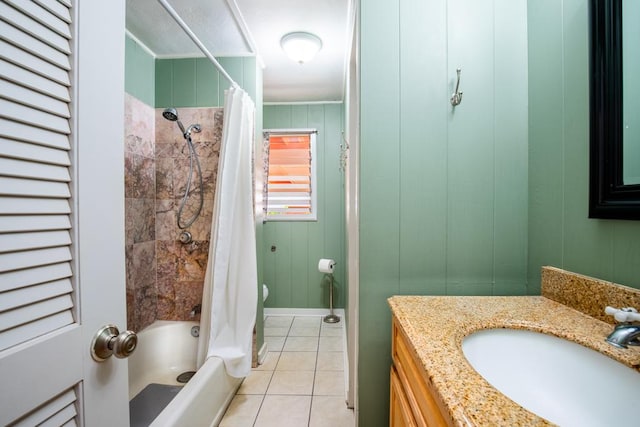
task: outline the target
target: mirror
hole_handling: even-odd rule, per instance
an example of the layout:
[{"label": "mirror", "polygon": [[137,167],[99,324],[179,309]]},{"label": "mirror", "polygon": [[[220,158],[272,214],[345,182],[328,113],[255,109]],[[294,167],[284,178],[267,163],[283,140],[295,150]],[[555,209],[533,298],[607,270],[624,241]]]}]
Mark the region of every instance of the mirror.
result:
[{"label": "mirror", "polygon": [[622,66],[623,78],[623,105],[622,109],[623,119],[623,184],[628,185],[635,185],[640,184],[640,96],[632,96],[632,94],[640,94],[640,57],[638,50],[640,43],[640,2],[636,0],[622,0],[622,58],[624,58]]},{"label": "mirror", "polygon": [[640,73],[640,59],[636,52],[640,44],[640,31],[636,24],[640,19],[640,3],[636,0],[590,0],[590,187],[589,218],[640,219],[640,102],[634,94],[640,94],[640,85],[637,77]]}]

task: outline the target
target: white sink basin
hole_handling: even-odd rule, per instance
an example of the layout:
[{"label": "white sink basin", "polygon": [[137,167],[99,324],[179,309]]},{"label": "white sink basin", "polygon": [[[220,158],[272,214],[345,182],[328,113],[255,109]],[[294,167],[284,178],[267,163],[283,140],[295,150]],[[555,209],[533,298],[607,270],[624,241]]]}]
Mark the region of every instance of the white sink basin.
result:
[{"label": "white sink basin", "polygon": [[530,411],[560,426],[611,426],[619,423],[636,422],[636,411],[640,397],[640,373],[600,353],[572,342],[549,335],[526,330],[506,329],[490,329],[476,332],[464,338],[462,346],[463,353],[475,370],[504,395]]}]

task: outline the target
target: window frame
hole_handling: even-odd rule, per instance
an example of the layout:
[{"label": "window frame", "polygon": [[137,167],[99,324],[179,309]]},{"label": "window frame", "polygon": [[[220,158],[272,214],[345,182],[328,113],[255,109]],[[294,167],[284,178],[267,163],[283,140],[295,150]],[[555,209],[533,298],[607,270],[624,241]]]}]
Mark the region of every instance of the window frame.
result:
[{"label": "window frame", "polygon": [[264,222],[309,222],[318,220],[317,197],[317,135],[318,131],[314,128],[277,128],[273,129],[263,129],[263,135],[285,135],[308,134],[310,138],[310,164],[311,168],[310,183],[310,197],[311,213],[300,215],[268,215],[269,208],[268,189],[269,174],[268,169],[270,156],[266,155],[265,176],[264,203]]}]

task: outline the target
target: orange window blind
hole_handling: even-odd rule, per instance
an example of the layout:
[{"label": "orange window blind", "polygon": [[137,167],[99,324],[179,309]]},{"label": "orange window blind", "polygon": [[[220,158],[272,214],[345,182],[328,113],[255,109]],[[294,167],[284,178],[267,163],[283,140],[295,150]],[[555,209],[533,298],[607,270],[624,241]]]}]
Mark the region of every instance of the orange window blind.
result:
[{"label": "orange window blind", "polygon": [[311,134],[289,134],[283,135],[271,134],[269,138],[269,154],[267,200],[267,216],[295,216],[310,215],[312,211],[311,194],[312,175],[311,160]]}]

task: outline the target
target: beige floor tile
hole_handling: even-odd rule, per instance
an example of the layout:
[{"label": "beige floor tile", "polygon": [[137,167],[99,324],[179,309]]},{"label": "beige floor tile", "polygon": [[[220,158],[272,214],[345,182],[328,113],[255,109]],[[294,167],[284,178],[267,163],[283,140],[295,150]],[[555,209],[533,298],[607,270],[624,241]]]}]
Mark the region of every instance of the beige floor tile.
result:
[{"label": "beige floor tile", "polygon": [[269,351],[267,354],[263,363],[254,369],[255,370],[269,370],[273,371],[276,367],[280,356],[280,352],[275,352]]},{"label": "beige floor tile", "polygon": [[342,336],[343,334],[343,330],[341,327],[337,328],[331,327],[322,327],[320,331],[320,336]]},{"label": "beige floor tile", "polygon": [[340,321],[336,323],[330,323],[324,322],[324,318],[323,316],[323,321],[321,322],[322,328],[329,328],[338,329],[342,329],[345,324],[344,318],[341,317]]},{"label": "beige floor tile", "polygon": [[266,336],[265,335],[264,340],[267,345],[267,349],[270,351],[278,352],[282,351],[286,338],[284,337],[274,337]]},{"label": "beige floor tile", "polygon": [[345,396],[345,384],[343,371],[318,371],[315,372],[315,378],[313,392],[314,395],[336,396]]},{"label": "beige floor tile", "polygon": [[289,332],[287,336],[303,336],[316,337],[320,335],[320,326],[306,327],[293,326]]},{"label": "beige floor tile", "polygon": [[319,348],[318,346],[319,351],[343,351],[343,339],[341,336],[337,337],[333,336],[321,336],[319,340]]},{"label": "beige floor tile", "polygon": [[318,337],[294,337],[288,336],[282,350],[283,351],[318,351]]},{"label": "beige floor tile", "polygon": [[263,395],[236,395],[230,404],[219,426],[222,427],[249,427],[253,426],[264,397]]},{"label": "beige floor tile", "polygon": [[307,427],[309,423],[309,418],[311,402],[311,396],[282,396],[266,395],[253,427]]},{"label": "beige floor tile", "polygon": [[293,320],[293,316],[268,316],[264,322],[264,327],[270,327],[268,328],[277,327],[287,327],[287,328],[291,326]]},{"label": "beige floor tile", "polygon": [[317,354],[316,352],[282,352],[277,365],[276,370],[281,371],[314,371],[315,369]]},{"label": "beige floor tile", "polygon": [[272,377],[273,371],[266,371],[252,370],[248,376],[246,377],[238,390],[237,394],[265,394],[268,387],[270,381]]},{"label": "beige floor tile", "polygon": [[321,322],[321,316],[296,316],[293,320],[292,327],[312,327],[319,326]]},{"label": "beige floor tile", "polygon": [[269,336],[274,337],[286,337],[289,333],[289,327],[271,327],[269,328],[265,327],[264,330],[264,335],[265,337]]},{"label": "beige floor tile", "polygon": [[292,395],[312,395],[314,376],[314,371],[281,371],[275,370],[267,391],[267,394],[271,395],[275,394]]},{"label": "beige floor tile", "polygon": [[352,409],[347,408],[344,397],[324,396],[313,396],[312,400],[311,413],[309,427],[355,427],[355,417]]},{"label": "beige floor tile", "polygon": [[318,352],[316,370],[321,371],[344,371],[344,352],[324,352],[320,351],[322,352]]}]

